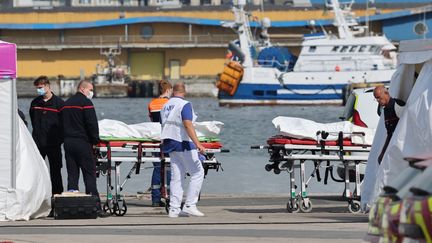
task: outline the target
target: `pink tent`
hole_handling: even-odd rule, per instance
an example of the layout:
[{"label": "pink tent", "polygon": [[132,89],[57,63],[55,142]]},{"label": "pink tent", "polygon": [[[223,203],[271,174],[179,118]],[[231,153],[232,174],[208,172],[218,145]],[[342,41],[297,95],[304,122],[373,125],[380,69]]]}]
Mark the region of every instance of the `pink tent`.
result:
[{"label": "pink tent", "polygon": [[17,68],[16,63],[17,56],[16,55],[16,44],[0,41],[0,78],[16,78],[16,72]]}]

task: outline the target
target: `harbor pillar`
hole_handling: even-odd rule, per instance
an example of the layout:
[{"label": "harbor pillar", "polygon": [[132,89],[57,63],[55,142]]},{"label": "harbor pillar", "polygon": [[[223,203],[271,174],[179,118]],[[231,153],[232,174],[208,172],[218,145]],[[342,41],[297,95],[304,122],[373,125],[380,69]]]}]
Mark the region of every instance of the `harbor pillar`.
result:
[{"label": "harbor pillar", "polygon": [[200,0],[191,0],[190,2],[191,6],[200,6]]}]

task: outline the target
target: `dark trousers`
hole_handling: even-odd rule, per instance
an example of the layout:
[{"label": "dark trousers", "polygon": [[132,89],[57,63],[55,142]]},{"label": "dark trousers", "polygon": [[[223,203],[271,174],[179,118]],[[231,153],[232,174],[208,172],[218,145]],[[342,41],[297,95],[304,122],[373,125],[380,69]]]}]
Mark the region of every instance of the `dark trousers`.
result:
[{"label": "dark trousers", "polygon": [[54,146],[38,148],[40,153],[44,160],[47,156],[48,158],[49,164],[52,189],[52,195],[57,194],[61,194],[63,191],[62,177],[61,173],[62,163],[62,158],[61,147],[59,144],[58,146]]},{"label": "dark trousers", "polygon": [[[153,162],[153,166],[154,166],[152,175],[151,186],[152,190],[151,191],[152,202],[155,203],[157,203],[161,201],[161,168],[161,163],[159,162]],[[166,173],[168,174],[166,176],[167,180],[166,184],[169,185],[170,181],[170,173]],[[166,188],[167,190],[169,189],[167,188]]]},{"label": "dark trousers", "polygon": [[83,176],[84,182],[86,189],[86,194],[90,194],[99,197],[96,182],[96,163],[93,151],[92,145],[88,142],[82,139],[76,138],[65,138],[64,143],[66,161],[68,176],[68,190],[78,190],[79,174],[81,168]]}]

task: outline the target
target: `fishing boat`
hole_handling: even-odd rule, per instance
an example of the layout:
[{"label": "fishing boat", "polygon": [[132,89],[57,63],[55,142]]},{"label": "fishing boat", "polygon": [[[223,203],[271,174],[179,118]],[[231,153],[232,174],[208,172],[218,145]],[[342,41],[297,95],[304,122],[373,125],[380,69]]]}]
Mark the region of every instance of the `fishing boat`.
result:
[{"label": "fishing boat", "polygon": [[350,87],[354,84],[368,84],[389,82],[396,67],[394,52],[396,48],[385,36],[368,35],[367,27],[359,25],[351,9],[353,1],[343,4],[336,0],[326,0],[326,6],[334,12],[334,25],[337,29],[337,35],[327,32],[323,27],[323,32],[305,35],[301,44],[301,50],[297,58],[285,48],[272,45],[268,29],[271,25],[270,20],[265,18],[261,21],[262,33],[257,37],[253,36],[250,26],[250,14],[244,10],[245,1],[239,0],[237,5],[233,7],[235,22],[223,22],[223,26],[232,28],[238,35],[238,39],[230,42],[228,50],[232,55],[224,70],[219,76],[217,83],[219,90],[218,96],[220,105],[266,105],[289,104],[343,104]]},{"label": "fishing boat", "polygon": [[106,57],[107,64],[105,66],[98,64],[96,67],[96,73],[92,77],[92,81],[94,85],[95,91],[95,96],[100,98],[111,97],[128,97],[128,84],[130,80],[129,73],[129,67],[125,65],[117,65],[115,61],[116,57],[120,55],[121,51],[120,47],[116,48],[101,49],[100,54]]}]

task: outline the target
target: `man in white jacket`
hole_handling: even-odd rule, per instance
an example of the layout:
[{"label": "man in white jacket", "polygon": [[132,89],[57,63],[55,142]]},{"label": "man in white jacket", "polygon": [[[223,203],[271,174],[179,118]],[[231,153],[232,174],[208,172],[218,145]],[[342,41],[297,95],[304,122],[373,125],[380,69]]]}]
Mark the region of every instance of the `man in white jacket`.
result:
[{"label": "man in white jacket", "polygon": [[[191,103],[184,99],[186,92],[184,83],[180,82],[174,85],[173,90],[173,95],[165,105],[161,111],[162,130],[161,137],[163,141],[163,152],[170,154],[171,170],[170,195],[170,202],[169,217],[177,217],[180,215],[205,216],[196,207],[204,177],[204,171],[197,152],[204,152],[204,148],[199,141],[196,134],[193,126],[193,122],[196,118]],[[190,176],[190,181],[185,203],[182,210],[181,205],[183,194],[182,184],[187,172]]]}]

